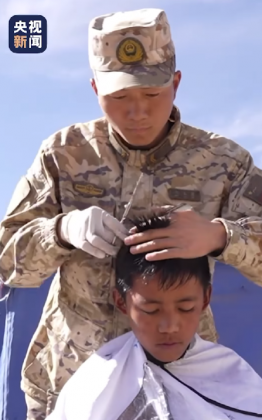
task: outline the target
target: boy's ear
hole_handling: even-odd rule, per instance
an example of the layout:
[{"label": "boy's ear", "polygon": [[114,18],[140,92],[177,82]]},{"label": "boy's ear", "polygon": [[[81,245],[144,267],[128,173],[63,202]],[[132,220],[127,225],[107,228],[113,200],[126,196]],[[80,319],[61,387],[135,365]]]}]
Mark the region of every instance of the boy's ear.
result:
[{"label": "boy's ear", "polygon": [[114,288],[113,293],[113,298],[115,305],[122,313],[126,315],[126,304],[124,299],[120,294],[116,288]]},{"label": "boy's ear", "polygon": [[212,292],[212,287],[210,284],[207,290],[206,290],[204,299],[203,310],[205,310],[207,308],[210,303]]}]

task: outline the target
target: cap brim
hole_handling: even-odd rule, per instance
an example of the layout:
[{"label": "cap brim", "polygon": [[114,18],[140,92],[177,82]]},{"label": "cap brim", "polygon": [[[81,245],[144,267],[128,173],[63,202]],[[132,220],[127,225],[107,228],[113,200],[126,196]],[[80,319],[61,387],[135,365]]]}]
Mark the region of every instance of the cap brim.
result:
[{"label": "cap brim", "polygon": [[126,66],[125,71],[94,71],[94,75],[99,95],[105,96],[123,89],[138,87],[163,87],[171,85],[174,77],[174,60],[173,58],[165,62],[154,66],[146,66],[138,65]]}]

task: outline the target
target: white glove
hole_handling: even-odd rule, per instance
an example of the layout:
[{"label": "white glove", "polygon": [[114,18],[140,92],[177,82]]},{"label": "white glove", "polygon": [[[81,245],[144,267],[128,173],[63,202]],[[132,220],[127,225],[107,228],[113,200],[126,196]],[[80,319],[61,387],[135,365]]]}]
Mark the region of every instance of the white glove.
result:
[{"label": "white glove", "polygon": [[91,207],[81,211],[77,210],[72,211],[63,217],[60,226],[60,236],[63,241],[72,245],[77,249],[81,249],[95,257],[102,259],[107,255],[115,256],[118,250],[117,246],[111,245],[115,237],[120,238],[122,241],[128,235],[128,231],[118,220],[102,209],[95,206]]}]

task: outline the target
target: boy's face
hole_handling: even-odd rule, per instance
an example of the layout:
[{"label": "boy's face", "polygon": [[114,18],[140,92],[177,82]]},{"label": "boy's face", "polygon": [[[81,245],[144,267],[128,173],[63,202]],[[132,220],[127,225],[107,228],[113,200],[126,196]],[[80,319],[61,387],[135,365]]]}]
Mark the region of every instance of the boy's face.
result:
[{"label": "boy's face", "polygon": [[201,283],[194,277],[182,285],[176,285],[166,290],[160,288],[157,276],[149,279],[148,284],[140,278],[135,279],[132,290],[128,291],[126,295],[125,302],[116,290],[115,295],[115,303],[122,312],[126,313],[129,319],[131,328],[142,346],[146,350],[154,357],[163,362],[169,362],[177,360],[183,355],[191,341],[198,328],[200,317],[202,312],[209,304],[211,292],[211,286],[205,294]]}]

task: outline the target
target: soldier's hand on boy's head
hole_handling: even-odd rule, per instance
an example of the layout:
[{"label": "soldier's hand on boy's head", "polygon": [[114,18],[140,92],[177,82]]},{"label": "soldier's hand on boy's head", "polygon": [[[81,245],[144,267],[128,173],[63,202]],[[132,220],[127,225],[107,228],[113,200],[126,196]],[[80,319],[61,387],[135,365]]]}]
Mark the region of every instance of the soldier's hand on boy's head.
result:
[{"label": "soldier's hand on boy's head", "polygon": [[170,213],[171,222],[169,227],[159,229],[149,230],[145,232],[137,233],[133,232],[124,241],[126,245],[131,246],[131,252],[135,254],[142,253],[146,253],[146,259],[151,260],[157,260],[175,258],[195,258],[210,254],[220,250],[222,251],[226,245],[227,235],[224,226],[221,222],[213,222],[196,213],[194,210],[181,208],[180,211],[175,211]]}]

